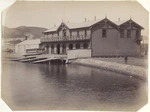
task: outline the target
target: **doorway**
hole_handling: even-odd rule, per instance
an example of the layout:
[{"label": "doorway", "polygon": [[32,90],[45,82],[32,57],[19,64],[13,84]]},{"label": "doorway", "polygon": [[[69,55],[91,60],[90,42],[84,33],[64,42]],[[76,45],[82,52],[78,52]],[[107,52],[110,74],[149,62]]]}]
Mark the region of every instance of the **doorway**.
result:
[{"label": "doorway", "polygon": [[64,43],[62,46],[62,54],[66,54],[66,45]]},{"label": "doorway", "polygon": [[57,48],[57,54],[60,54],[60,45],[58,43]]}]

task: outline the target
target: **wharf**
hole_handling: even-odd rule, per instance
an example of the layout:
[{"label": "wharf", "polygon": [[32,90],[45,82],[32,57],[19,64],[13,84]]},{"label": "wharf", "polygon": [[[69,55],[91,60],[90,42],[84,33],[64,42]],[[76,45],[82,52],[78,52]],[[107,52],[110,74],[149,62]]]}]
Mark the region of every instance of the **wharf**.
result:
[{"label": "wharf", "polygon": [[34,57],[36,58],[28,59],[20,60],[18,61],[25,62],[30,62],[34,61],[48,59],[46,58],[42,57],[44,58],[40,57]]},{"label": "wharf", "polygon": [[29,56],[27,57],[22,57],[14,59],[11,59],[11,61],[18,61],[31,59],[36,58],[36,56]]},{"label": "wharf", "polygon": [[28,56],[15,59],[11,60],[13,61],[28,62],[30,62],[34,64],[39,63],[47,62],[50,63],[48,62],[58,60],[62,62],[63,62],[67,60],[67,55],[53,55],[47,54],[44,54],[40,55]]},{"label": "wharf", "polygon": [[48,62],[52,60],[58,60],[58,58],[45,58],[47,59],[39,60],[32,62],[32,63],[36,64],[37,63]]}]

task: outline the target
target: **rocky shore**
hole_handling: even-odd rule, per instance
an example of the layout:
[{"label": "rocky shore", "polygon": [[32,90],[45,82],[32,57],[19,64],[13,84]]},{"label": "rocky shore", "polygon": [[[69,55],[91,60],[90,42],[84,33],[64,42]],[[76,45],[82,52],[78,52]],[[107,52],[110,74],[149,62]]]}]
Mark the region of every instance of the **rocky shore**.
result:
[{"label": "rocky shore", "polygon": [[88,58],[86,59],[80,59],[72,60],[71,63],[74,64],[78,64],[88,66],[94,67],[107,70],[120,73],[122,74],[129,75],[131,77],[135,77],[143,80],[147,79],[147,72],[148,70],[146,68],[138,66],[123,64],[113,62],[109,62],[93,59],[95,58]]}]

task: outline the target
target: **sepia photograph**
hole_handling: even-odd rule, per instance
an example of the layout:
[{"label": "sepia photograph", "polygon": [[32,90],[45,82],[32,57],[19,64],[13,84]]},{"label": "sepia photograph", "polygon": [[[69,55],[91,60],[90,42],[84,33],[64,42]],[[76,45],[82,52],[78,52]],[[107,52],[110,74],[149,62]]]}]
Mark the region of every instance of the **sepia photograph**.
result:
[{"label": "sepia photograph", "polygon": [[1,41],[1,98],[8,106],[13,111],[39,111],[43,110],[50,111],[137,111],[148,103],[148,52],[149,30],[149,13],[138,1],[17,1],[3,10],[1,14],[2,21],[1,30],[2,34]]}]

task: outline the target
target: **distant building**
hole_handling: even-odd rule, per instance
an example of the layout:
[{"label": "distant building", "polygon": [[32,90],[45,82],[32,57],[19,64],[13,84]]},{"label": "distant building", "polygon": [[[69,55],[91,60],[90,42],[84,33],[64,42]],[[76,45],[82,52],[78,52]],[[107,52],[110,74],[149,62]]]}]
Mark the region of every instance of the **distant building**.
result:
[{"label": "distant building", "polygon": [[141,42],[141,55],[147,55],[148,53],[148,46],[149,40],[147,36],[142,35],[143,40]]},{"label": "distant building", "polygon": [[[140,51],[140,44],[142,39],[141,36],[141,30],[144,28],[132,20],[131,19],[127,21],[121,21],[113,22],[108,19],[109,18],[105,18],[101,20],[87,21],[80,23],[73,23],[75,24],[68,22],[66,23],[62,22],[58,27],[56,26],[50,29],[43,32],[44,36],[45,37],[41,38],[41,43],[40,47],[46,49],[47,53],[52,54],[67,54],[68,49],[69,50],[76,50],[87,49],[91,51],[91,56],[95,57],[96,56],[135,56],[139,55]],[[84,54],[84,51],[79,53]]]},{"label": "distant building", "polygon": [[2,43],[2,51],[9,52],[14,52],[15,48],[15,45],[8,42],[4,42],[6,43]]},{"label": "distant building", "polygon": [[15,45],[15,53],[26,53],[27,50],[32,49],[39,49],[41,41],[40,43],[40,39],[33,39],[31,40],[25,40]]}]

